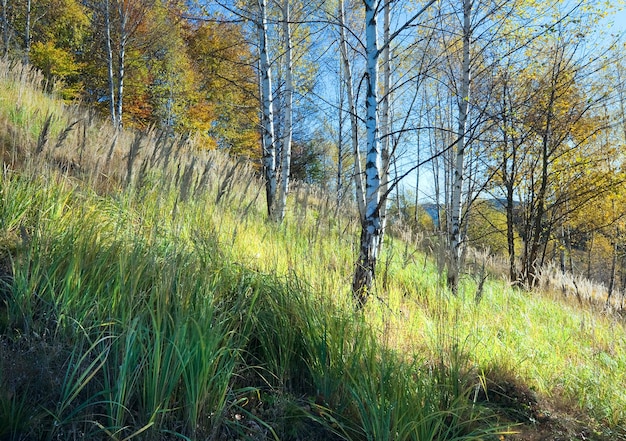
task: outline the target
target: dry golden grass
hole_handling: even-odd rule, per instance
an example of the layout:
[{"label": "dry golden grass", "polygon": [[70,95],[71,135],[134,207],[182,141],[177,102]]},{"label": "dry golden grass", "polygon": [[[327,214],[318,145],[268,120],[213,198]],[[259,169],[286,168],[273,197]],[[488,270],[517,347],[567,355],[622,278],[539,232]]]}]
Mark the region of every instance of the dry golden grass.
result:
[{"label": "dry golden grass", "polygon": [[[10,167],[44,180],[10,181],[18,208],[20,191],[24,201],[50,198],[49,209],[52,225],[46,224],[51,238],[90,229],[98,230],[98,237],[131,237],[137,244],[137,273],[159,281],[153,261],[139,259],[143,253],[160,255],[173,245],[205,259],[215,259],[251,271],[253,283],[236,287],[242,299],[255,290],[255,283],[286,295],[280,301],[305,292],[314,303],[333,307],[328,316],[306,317],[269,297],[255,326],[269,333],[269,323],[280,328],[286,341],[293,337],[290,326],[303,320],[320,321],[311,328],[338,325],[329,338],[340,358],[344,344],[358,346],[354,341],[344,342],[336,318],[353,314],[349,289],[358,239],[358,222],[350,205],[336,207],[333,196],[305,186],[295,187],[285,221],[280,227],[266,220],[262,185],[252,164],[234,160],[219,152],[206,151],[192,139],[165,137],[155,131],[115,133],[108,125],[80,107],[70,107],[36,90],[38,76],[24,73],[12,75],[0,69],[0,78],[17,84],[0,88],[0,118],[6,130],[2,146],[6,175]],[[542,275],[542,291],[529,292],[509,287],[503,275],[507,264],[496,257],[474,252],[468,256],[469,268],[456,297],[446,290],[442,253],[433,239],[425,252],[411,235],[390,234],[380,261],[375,293],[361,318],[381,346],[400,356],[389,363],[414,362],[410,376],[440,366],[457,369],[445,381],[469,381],[473,387],[503,378],[584,416],[589,423],[615,428],[626,422],[626,330],[619,315],[588,306],[597,298],[602,305],[602,288],[547,268]],[[16,235],[31,213],[17,216],[18,209],[9,211],[4,217],[16,216],[6,234]],[[378,352],[366,363],[372,382],[380,374],[374,363],[385,358]],[[270,347],[276,352],[268,363],[276,365],[277,375],[286,375],[278,358],[287,356],[277,347]],[[329,385],[348,380],[337,372],[327,372]],[[361,391],[374,402],[384,394],[374,389]],[[361,372],[351,372],[354,388],[375,385],[358,383]],[[14,119],[16,110],[8,102],[20,103],[20,121]],[[123,261],[112,250],[104,261]],[[173,286],[179,286],[176,273],[167,273]],[[80,296],[69,290],[70,301],[80,303]],[[84,252],[89,255],[88,238],[78,235],[84,242]],[[383,428],[374,426],[376,415],[371,415],[372,433]],[[288,311],[288,316],[272,316],[276,311]],[[192,290],[192,279],[180,284]],[[236,313],[249,317],[251,309]],[[327,350],[323,345],[307,350]],[[168,293],[164,283],[159,294]],[[94,297],[100,287],[94,282]],[[213,276],[228,278],[227,272]],[[191,267],[199,264],[184,260]]]}]

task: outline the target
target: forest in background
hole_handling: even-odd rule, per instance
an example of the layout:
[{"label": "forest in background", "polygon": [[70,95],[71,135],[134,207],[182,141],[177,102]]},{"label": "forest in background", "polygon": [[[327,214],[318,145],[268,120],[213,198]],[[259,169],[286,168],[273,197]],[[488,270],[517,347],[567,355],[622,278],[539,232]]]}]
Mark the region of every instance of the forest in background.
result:
[{"label": "forest in background", "polygon": [[98,2],[66,0],[29,2],[5,1],[2,6],[2,25],[3,53],[36,67],[44,74],[50,91],[56,83],[67,102],[81,102],[99,109],[103,115],[109,113],[112,123],[140,129],[156,127],[166,132],[201,135],[206,149],[223,148],[235,154],[258,156],[258,113],[255,98],[257,94],[253,57],[240,24],[190,18],[191,10],[182,2],[140,1]]},{"label": "forest in background", "polygon": [[352,288],[359,304],[367,302],[388,221],[445,247],[448,286],[455,291],[468,246],[507,256],[509,280],[528,287],[536,286],[541,269],[551,265],[604,283],[608,297],[621,294],[626,283],[624,148],[625,138],[623,44],[620,36],[610,34],[610,15],[621,6],[614,2],[509,0],[320,2],[201,2],[118,0],[87,1],[65,0],[3,1],[1,21],[3,54],[42,71],[49,89],[58,87],[66,101],[85,103],[109,118],[114,128],[156,129],[166,135],[198,136],[200,149],[220,149],[232,155],[251,159],[264,174],[269,217],[282,222],[290,178],[323,186],[337,195],[337,200],[354,200],[363,229]]}]

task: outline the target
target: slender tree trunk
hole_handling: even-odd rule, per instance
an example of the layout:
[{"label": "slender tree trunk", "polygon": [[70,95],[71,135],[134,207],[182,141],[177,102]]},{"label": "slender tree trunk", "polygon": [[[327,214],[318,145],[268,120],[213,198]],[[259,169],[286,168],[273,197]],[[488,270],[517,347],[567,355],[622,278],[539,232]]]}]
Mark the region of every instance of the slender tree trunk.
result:
[{"label": "slender tree trunk", "polygon": [[339,11],[340,51],[344,69],[346,88],[346,92],[350,116],[351,140],[354,159],[354,178],[357,203],[361,222],[365,222],[365,194],[361,164],[361,157],[358,136],[358,122],[355,98],[353,92],[353,83],[352,72],[348,54],[348,48],[346,34],[345,11],[344,0],[339,0]]},{"label": "slender tree trunk", "polygon": [[455,165],[452,185],[449,238],[449,248],[448,285],[453,292],[457,291],[459,278],[462,250],[461,228],[462,210],[462,198],[464,175],[468,115],[469,111],[470,87],[471,76],[470,65],[471,23],[472,0],[463,0],[463,52],[460,94],[458,98],[458,107],[459,111]]},{"label": "slender tree trunk", "polygon": [[587,265],[586,278],[590,280],[591,280],[592,274],[592,254],[595,236],[595,232],[591,230],[591,235],[588,247],[587,254]]},{"label": "slender tree trunk", "polygon": [[337,184],[336,215],[337,215],[343,196],[343,143],[344,101],[343,65],[341,55],[339,61],[340,82],[339,87],[339,109],[337,149]]},{"label": "slender tree trunk", "polygon": [[617,246],[616,242],[612,243],[613,253],[610,271],[609,288],[608,286],[607,304],[608,304],[614,292],[615,288],[617,260],[618,253]]},{"label": "slender tree trunk", "polygon": [[[440,236],[444,230],[443,222],[444,218],[444,208],[441,199],[441,178],[440,174],[441,170],[440,163],[440,158],[436,154],[434,147],[438,142],[437,136],[431,131],[428,131],[428,144],[430,147],[430,155],[434,158],[431,162],[431,166],[433,177],[434,199],[436,214],[436,219],[434,219],[435,228]],[[426,113],[427,117],[427,126],[435,126],[438,124],[438,120],[437,116],[431,118],[431,111],[429,108]],[[427,101],[426,90],[424,93],[424,101]]]},{"label": "slender tree trunk", "polygon": [[285,213],[287,196],[289,191],[289,181],[291,158],[291,149],[293,128],[292,113],[293,102],[292,47],[290,16],[290,7],[289,0],[283,0],[283,30],[285,41],[284,67],[285,71],[285,82],[284,101],[283,105],[284,111],[284,121],[282,147],[280,154],[281,164],[281,174],[279,196],[278,194],[277,205],[274,215],[274,220],[279,223],[284,219]]},{"label": "slender tree trunk", "polygon": [[506,194],[506,211],[507,233],[507,243],[509,259],[509,276],[512,284],[516,284],[518,281],[518,276],[516,262],[516,256],[514,226],[514,207],[513,188],[512,183],[507,183]]},{"label": "slender tree trunk", "polygon": [[566,241],[567,239],[566,245],[567,243],[568,264],[570,273],[574,273],[573,258],[572,245],[571,234],[571,230],[569,226],[568,226],[566,230]]},{"label": "slender tree trunk", "polygon": [[[615,231],[615,237],[612,242],[612,260],[610,272],[610,277],[608,290],[607,301],[607,306],[613,294],[616,286],[616,273],[618,254],[618,247],[617,243],[619,235],[619,227],[616,226]],[[612,210],[613,216],[615,219],[615,202],[613,199],[612,204]]]},{"label": "slender tree trunk", "polygon": [[[501,170],[503,182],[505,187],[506,206],[507,244],[509,260],[509,276],[511,283],[517,284],[518,280],[518,276],[516,264],[516,259],[514,219],[514,184],[516,176],[517,150],[516,140],[509,135],[509,129],[510,125],[508,109],[509,102],[508,85],[508,81],[505,80],[503,87],[503,109],[502,107],[503,137],[504,143],[502,153],[502,166]],[[511,152],[509,159],[509,147]],[[511,166],[509,171],[509,161]]]},{"label": "slender tree trunk", "polygon": [[29,64],[30,51],[31,47],[31,22],[32,16],[31,18],[32,6],[32,0],[27,0],[26,9],[25,25],[24,36],[24,55],[23,60],[24,64]]},{"label": "slender tree trunk", "polygon": [[[362,0],[365,7],[366,61],[366,100],[365,119],[367,146],[367,150],[365,170],[365,215],[361,220],[361,231],[359,253],[352,285],[354,297],[359,307],[363,307],[371,293],[377,262],[379,255],[382,235],[381,208],[386,202],[387,194],[381,192],[381,177],[383,173],[381,145],[379,133],[378,106],[378,63],[381,56],[378,41],[377,16],[381,5],[380,0]],[[382,49],[388,48],[392,40],[400,31],[405,29],[425,11],[427,7],[435,2],[432,0],[385,41]]]},{"label": "slender tree trunk", "polygon": [[[537,270],[540,265],[539,258],[539,250],[542,240],[545,235],[543,231],[544,223],[544,217],[546,209],[546,198],[548,182],[549,154],[549,150],[550,134],[552,126],[553,103],[554,103],[555,92],[554,87],[551,93],[542,142],[541,161],[541,178],[539,190],[536,196],[536,208],[532,221],[530,233],[530,245],[528,255],[525,260],[526,266],[524,269],[525,281],[533,288],[537,282]],[[546,248],[544,247],[544,253]]]},{"label": "slender tree trunk", "polygon": [[109,107],[112,123],[114,128],[117,129],[118,125],[116,114],[115,84],[113,51],[112,46],[111,27],[110,4],[110,0],[104,0],[105,8],[105,26],[107,57],[108,78],[109,92]]},{"label": "slender tree trunk", "polygon": [[7,12],[8,4],[8,0],[2,0],[2,27],[3,49],[3,57],[6,57],[8,54],[10,42],[10,29],[8,17],[8,10]]},{"label": "slender tree trunk", "polygon": [[[420,169],[419,166],[416,170],[415,189],[415,197],[414,201],[415,207],[414,220],[415,230],[417,230],[419,223],[419,200],[420,178]],[[416,154],[417,162],[420,163],[420,131],[418,131],[416,135],[417,139],[416,140]]]},{"label": "slender tree trunk", "polygon": [[[385,44],[381,54],[383,59],[382,62],[383,69],[382,82],[382,92],[380,124],[381,153],[382,159],[382,167],[380,194],[386,194],[389,185],[390,163],[390,144],[391,123],[390,110],[391,76],[391,53],[389,40],[390,38],[390,4],[389,0],[385,0],[383,11],[383,40]],[[379,244],[379,255],[382,247],[387,221],[387,205],[385,200],[380,207],[380,214],[381,230]]]},{"label": "slender tree trunk", "polygon": [[[624,306],[624,300],[626,297],[626,255],[622,254],[619,264],[619,275],[618,279],[620,283],[619,289],[621,289],[622,293],[622,309]],[[619,248],[619,243],[618,246]]]},{"label": "slender tree trunk", "polygon": [[267,46],[267,21],[266,0],[259,0],[259,7],[260,17],[258,22],[260,67],[261,87],[262,122],[263,138],[263,164],[265,179],[268,216],[272,219],[275,206],[275,201],[277,186],[277,173],[275,136],[271,70]]},{"label": "slender tree trunk", "polygon": [[121,128],[123,124],[123,93],[125,74],[125,56],[126,48],[129,36],[128,21],[128,12],[125,8],[124,1],[120,0],[118,2],[118,8],[120,19],[120,43],[118,57],[118,64],[117,103],[116,117],[118,128]]},{"label": "slender tree trunk", "polygon": [[566,258],[567,240],[566,238],[564,226],[561,226],[561,244],[559,256],[559,261],[560,269],[562,274],[565,274],[567,270],[566,265]]},{"label": "slender tree trunk", "polygon": [[381,159],[380,142],[378,128],[378,61],[379,57],[377,27],[377,13],[379,5],[379,0],[364,0],[366,28],[367,89],[366,98],[366,116],[367,150],[365,175],[366,181],[366,205],[365,218],[361,226],[360,250],[353,281],[353,294],[359,307],[364,306],[370,294],[375,274],[381,234],[380,206],[381,202],[380,186],[381,178]]}]

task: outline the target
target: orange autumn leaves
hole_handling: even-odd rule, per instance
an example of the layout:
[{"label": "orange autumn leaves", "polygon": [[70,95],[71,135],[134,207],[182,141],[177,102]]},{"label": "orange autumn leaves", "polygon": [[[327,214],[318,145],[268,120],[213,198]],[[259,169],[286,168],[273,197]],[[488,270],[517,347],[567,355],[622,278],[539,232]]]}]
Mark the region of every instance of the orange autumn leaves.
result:
[{"label": "orange autumn leaves", "polygon": [[[103,24],[105,1],[109,1],[114,69],[119,62],[120,40],[125,37],[124,62],[123,123],[125,127],[147,128],[154,127],[171,133],[199,136],[205,148],[226,150],[234,154],[255,157],[259,155],[257,90],[252,49],[246,41],[242,27],[238,24],[192,20],[183,2],[172,1],[94,0],[87,2],[72,0],[32,0],[30,48],[18,39],[12,39],[7,52],[17,57],[27,52],[29,62],[44,73],[49,90],[54,83],[65,99],[82,101],[97,106],[105,116],[109,108],[107,73],[106,37]],[[7,15],[8,26],[18,30],[24,29],[28,22],[19,4],[14,4]],[[126,35],[122,33],[123,10],[127,17],[126,30],[131,29]]]}]

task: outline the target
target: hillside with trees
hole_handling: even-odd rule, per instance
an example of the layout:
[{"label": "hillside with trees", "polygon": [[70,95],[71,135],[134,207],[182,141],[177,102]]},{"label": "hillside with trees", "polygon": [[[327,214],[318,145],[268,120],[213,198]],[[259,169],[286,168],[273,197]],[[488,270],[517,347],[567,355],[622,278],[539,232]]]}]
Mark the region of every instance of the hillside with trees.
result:
[{"label": "hillside with trees", "polygon": [[[1,20],[3,55],[42,72],[48,92],[55,88],[67,102],[82,102],[110,119],[113,127],[157,130],[167,136],[201,137],[202,149],[223,151],[232,156],[247,158],[265,175],[268,215],[280,223],[284,217],[290,176],[322,186],[340,199],[356,201],[362,226],[360,255],[355,263],[354,290],[357,301],[366,303],[374,279],[388,218],[410,224],[402,212],[411,211],[406,193],[413,194],[413,204],[435,204],[441,209],[437,241],[448,249],[446,271],[453,292],[463,271],[464,248],[490,245],[476,242],[467,234],[473,227],[470,220],[482,216],[474,200],[501,199],[507,222],[496,227],[506,236],[510,280],[533,288],[542,268],[550,263],[605,284],[609,293],[622,293],[625,280],[623,233],[624,143],[623,42],[609,27],[616,7],[598,2],[467,1],[389,2],[375,1],[363,7],[343,1],[301,4],[293,1],[252,3],[113,0],[91,2],[32,0],[23,3],[4,1]],[[604,259],[615,261],[610,272],[594,263]]]}]

